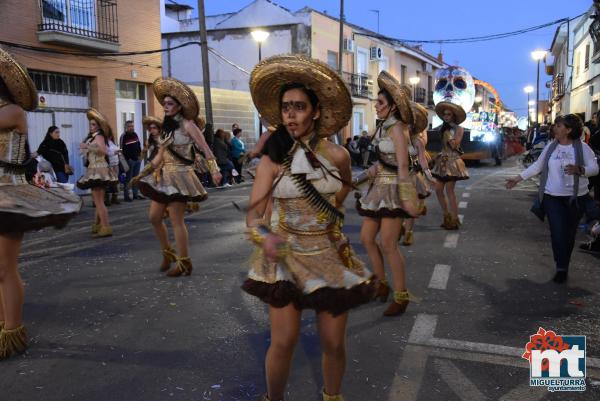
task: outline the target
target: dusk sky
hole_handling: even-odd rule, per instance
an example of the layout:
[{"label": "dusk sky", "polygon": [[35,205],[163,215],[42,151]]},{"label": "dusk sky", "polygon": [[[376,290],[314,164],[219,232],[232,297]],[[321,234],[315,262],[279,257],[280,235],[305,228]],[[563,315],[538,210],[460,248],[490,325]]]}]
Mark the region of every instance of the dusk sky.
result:
[{"label": "dusk sky", "polygon": [[[592,0],[508,0],[489,2],[471,0],[422,2],[418,1],[380,0],[372,1],[345,0],[345,13],[347,21],[377,31],[377,14],[368,10],[380,9],[380,33],[394,38],[419,40],[460,38],[508,32],[546,23],[562,18],[578,16],[591,6]],[[478,43],[444,44],[442,50],[446,62],[463,66],[478,78],[490,82],[496,89],[507,106],[523,116],[526,112],[527,97],[522,88],[529,84],[535,85],[536,75],[536,65],[529,53],[538,48],[546,49],[550,47],[557,26],[553,26],[544,29],[510,38]],[[339,12],[339,0],[279,0],[274,2],[293,11],[306,6],[338,16]],[[252,0],[205,0],[206,15],[217,14],[236,11],[249,4]],[[540,79],[540,98],[546,97],[545,83],[552,78],[542,71]],[[425,50],[436,56],[439,51],[440,45],[424,45]],[[188,4],[196,8],[197,0],[178,0],[178,2]]]}]

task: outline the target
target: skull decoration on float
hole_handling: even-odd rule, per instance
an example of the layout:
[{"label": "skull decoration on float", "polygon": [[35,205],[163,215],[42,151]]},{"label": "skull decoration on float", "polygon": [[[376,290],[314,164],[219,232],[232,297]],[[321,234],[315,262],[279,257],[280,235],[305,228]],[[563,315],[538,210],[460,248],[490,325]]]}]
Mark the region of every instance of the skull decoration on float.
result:
[{"label": "skull decoration on float", "polygon": [[[433,100],[436,105],[443,102],[448,102],[462,107],[466,113],[470,111],[474,103],[475,95],[475,86],[474,81],[470,73],[462,67],[452,66],[445,69],[438,70],[436,74],[436,79],[435,90],[433,94]],[[434,126],[441,125],[441,120],[437,119],[437,125],[434,120]]]}]

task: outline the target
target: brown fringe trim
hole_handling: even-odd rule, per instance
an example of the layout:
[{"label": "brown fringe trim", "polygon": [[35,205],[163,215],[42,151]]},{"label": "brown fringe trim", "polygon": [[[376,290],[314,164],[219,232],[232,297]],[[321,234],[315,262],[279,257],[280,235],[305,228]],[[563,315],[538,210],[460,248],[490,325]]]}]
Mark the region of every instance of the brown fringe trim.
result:
[{"label": "brown fringe trim", "polygon": [[274,307],[279,308],[286,306],[291,303],[299,310],[306,309],[312,309],[318,312],[328,312],[335,316],[340,315],[353,308],[372,301],[375,290],[375,280],[370,280],[353,287],[350,289],[325,287],[317,290],[310,294],[303,294],[299,288],[289,281],[281,281],[271,284],[250,279],[247,279],[241,287],[245,292],[257,297],[266,303]]},{"label": "brown fringe trim", "polygon": [[393,209],[393,210],[386,208],[382,208],[377,211],[366,210],[361,207],[360,201],[358,198],[356,201],[356,209],[359,215],[364,217],[375,218],[414,218],[411,215],[402,209]]},{"label": "brown fringe trim", "polygon": [[443,176],[443,177],[436,174],[432,174],[433,177],[440,181],[445,182],[449,182],[465,180],[469,179],[469,177],[465,177],[447,176]]},{"label": "brown fringe trim", "polygon": [[77,182],[76,185],[78,188],[83,190],[96,188],[101,187],[107,188],[112,185],[114,185],[117,181],[102,180],[99,179],[95,180],[90,180],[83,182]]},{"label": "brown fringe trim", "polygon": [[9,330],[3,329],[0,332],[0,360],[8,358],[16,354],[20,354],[26,351],[29,342],[26,331],[24,326],[17,327],[19,328]]},{"label": "brown fringe trim", "polygon": [[138,182],[138,188],[143,195],[156,202],[164,204],[168,204],[174,202],[202,202],[208,198],[208,194],[205,194],[197,196],[191,196],[185,195],[178,193],[171,195],[167,195],[154,189],[153,187],[142,181]]},{"label": "brown fringe trim", "polygon": [[58,229],[64,228],[73,217],[77,215],[77,213],[64,214],[43,216],[44,217],[32,217],[18,213],[0,212],[0,234],[12,234],[38,230],[47,227],[52,226]]}]

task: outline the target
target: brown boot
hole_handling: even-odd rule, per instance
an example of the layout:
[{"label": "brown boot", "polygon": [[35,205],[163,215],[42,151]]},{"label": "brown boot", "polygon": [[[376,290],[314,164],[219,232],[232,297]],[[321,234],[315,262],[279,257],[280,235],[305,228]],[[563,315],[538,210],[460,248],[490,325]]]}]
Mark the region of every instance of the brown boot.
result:
[{"label": "brown boot", "polygon": [[170,267],[171,263],[176,261],[177,257],[175,249],[174,250],[170,244],[168,247],[162,250],[163,256],[163,260],[160,267],[160,272],[164,272],[170,269]]},{"label": "brown boot", "polygon": [[439,226],[442,228],[447,229],[447,226],[451,223],[452,217],[453,216],[449,213],[445,213],[443,223]]},{"label": "brown boot", "polygon": [[394,291],[394,300],[383,313],[384,316],[395,316],[402,315],[405,311],[409,303],[409,295],[408,291],[404,291],[400,292]]},{"label": "brown boot", "polygon": [[458,230],[460,225],[458,217],[453,217],[455,216],[450,215],[450,219],[448,223],[444,228],[447,230]]},{"label": "brown boot", "polygon": [[23,353],[28,347],[29,342],[25,328],[22,324],[21,326],[15,329],[7,329],[3,328],[0,332],[0,360],[8,358],[14,355]]},{"label": "brown boot", "polygon": [[110,226],[100,226],[99,230],[98,231],[95,236],[95,238],[98,238],[109,237],[113,235],[112,227]]},{"label": "brown boot", "polygon": [[405,246],[410,246],[413,244],[414,240],[413,231],[411,230],[407,232],[404,238],[404,240],[402,244]]},{"label": "brown boot", "polygon": [[375,294],[373,299],[375,300],[379,300],[384,303],[388,300],[390,292],[390,288],[386,279],[376,281],[378,282]]},{"label": "brown boot", "polygon": [[419,216],[423,216],[427,215],[427,210],[428,212],[427,206],[423,203],[422,207],[419,214],[421,215]]},{"label": "brown boot", "polygon": [[344,399],[342,395],[341,394],[333,395],[328,395],[323,389],[322,394],[323,401],[344,401]]},{"label": "brown boot", "polygon": [[93,224],[92,225],[91,230],[92,234],[97,234],[99,232],[100,228],[100,224],[95,223]]},{"label": "brown boot", "polygon": [[182,275],[188,276],[191,275],[193,269],[190,257],[177,257],[176,260],[176,267],[172,268],[167,272],[167,276],[172,277],[178,277]]},{"label": "brown boot", "polygon": [[118,194],[117,193],[113,193],[111,197],[111,200],[112,204],[117,204],[117,205],[121,203],[118,198]]}]

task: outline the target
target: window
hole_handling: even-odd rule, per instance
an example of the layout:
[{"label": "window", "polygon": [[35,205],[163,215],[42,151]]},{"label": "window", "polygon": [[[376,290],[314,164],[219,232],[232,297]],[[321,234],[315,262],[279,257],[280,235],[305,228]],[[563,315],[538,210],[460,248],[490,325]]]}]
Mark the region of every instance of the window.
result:
[{"label": "window", "polygon": [[339,69],[338,68],[338,53],[333,51],[329,51],[328,49],[327,54],[327,62],[329,66],[335,70]]},{"label": "window", "polygon": [[585,70],[587,70],[589,69],[590,59],[590,44],[588,44],[586,45],[585,54]]},{"label": "window", "polygon": [[406,84],[407,80],[407,66],[403,65],[401,65],[401,84]]},{"label": "window", "polygon": [[30,71],[29,73],[38,91],[55,94],[82,96],[88,96],[89,92],[89,79],[85,77],[70,75],[37,71]]},{"label": "window", "polygon": [[146,85],[135,82],[128,81],[124,81],[116,80],[116,97],[122,99],[145,100],[146,97],[145,86]]},{"label": "window", "polygon": [[580,52],[576,52],[575,55],[575,75],[576,77],[579,76],[580,57]]}]

